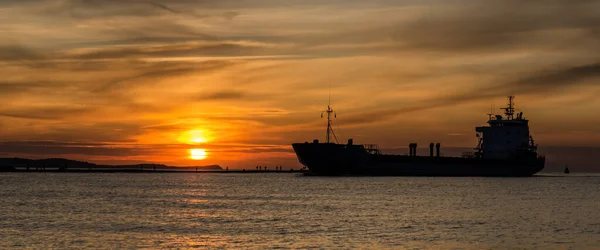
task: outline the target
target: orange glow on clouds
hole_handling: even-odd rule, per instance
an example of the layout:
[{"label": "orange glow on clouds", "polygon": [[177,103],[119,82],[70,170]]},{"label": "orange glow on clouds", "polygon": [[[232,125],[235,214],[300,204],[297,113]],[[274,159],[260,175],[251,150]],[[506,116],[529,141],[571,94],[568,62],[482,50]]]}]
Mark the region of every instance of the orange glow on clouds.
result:
[{"label": "orange glow on clouds", "polygon": [[195,130],[190,130],[183,133],[179,136],[178,141],[189,144],[199,144],[208,142],[213,140],[213,139],[208,131],[201,129],[193,129]]}]

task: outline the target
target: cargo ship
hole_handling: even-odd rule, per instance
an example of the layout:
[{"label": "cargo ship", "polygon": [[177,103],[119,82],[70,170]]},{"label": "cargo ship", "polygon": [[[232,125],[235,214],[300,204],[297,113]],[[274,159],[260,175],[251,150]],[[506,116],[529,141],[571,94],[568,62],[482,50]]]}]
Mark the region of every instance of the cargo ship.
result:
[{"label": "cargo ship", "polygon": [[534,175],[544,168],[545,157],[537,154],[537,147],[529,130],[529,121],[523,116],[523,112],[515,113],[514,102],[514,96],[508,96],[508,104],[504,109],[504,115],[488,114],[487,126],[475,127],[475,134],[478,139],[477,145],[473,151],[463,153],[461,157],[449,157],[440,155],[441,143],[429,143],[429,155],[416,155],[417,143],[410,143],[407,155],[384,154],[376,144],[354,144],[353,139],[349,139],[346,145],[331,141],[332,137],[337,141],[332,126],[332,120],[336,115],[330,104],[320,117],[327,116],[327,131],[324,143],[316,139],[311,142],[293,143],[292,146],[300,163],[308,169],[307,175],[340,175],[373,176],[485,176],[508,177],[525,177]]}]

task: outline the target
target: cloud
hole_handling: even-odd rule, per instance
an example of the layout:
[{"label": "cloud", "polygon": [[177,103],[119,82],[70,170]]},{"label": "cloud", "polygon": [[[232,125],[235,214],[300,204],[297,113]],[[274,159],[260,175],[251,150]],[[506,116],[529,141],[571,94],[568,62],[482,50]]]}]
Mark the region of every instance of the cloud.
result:
[{"label": "cloud", "polygon": [[541,70],[537,72],[526,74],[515,80],[499,79],[505,82],[497,82],[485,84],[480,87],[476,87],[462,90],[457,93],[439,96],[429,99],[417,101],[415,105],[396,105],[400,107],[383,110],[378,110],[367,112],[362,112],[350,115],[342,121],[345,126],[364,125],[364,124],[388,121],[402,115],[409,113],[444,107],[450,107],[461,104],[474,101],[487,100],[498,97],[502,97],[510,95],[539,94],[564,90],[565,88],[579,86],[586,84],[594,84],[600,87],[600,63],[592,63],[584,65],[566,66],[561,68],[550,70]]},{"label": "cloud", "polygon": [[[140,0],[76,0],[69,2],[68,7],[69,11],[78,17],[90,15],[89,9],[101,9],[102,17],[117,15],[138,15],[142,16],[167,14],[182,15],[186,15],[197,18],[207,18],[217,16],[221,16],[226,19],[232,20],[231,19],[238,15],[233,11],[226,11],[221,15],[210,15],[206,14],[202,15],[195,14],[194,10],[198,7],[202,7],[204,1],[166,1],[162,2],[158,1]],[[179,6],[182,8],[174,7],[171,5]],[[155,10],[160,10],[165,12],[158,12]]]},{"label": "cloud", "polygon": [[240,91],[237,91],[230,90],[226,91],[220,91],[212,93],[210,93],[206,95],[203,95],[198,99],[203,100],[223,100],[240,99],[244,97],[245,93]]},{"label": "cloud", "polygon": [[[142,128],[147,121],[131,121],[101,122],[85,123],[74,121],[76,122],[67,122],[59,124],[48,125],[44,130],[38,132],[37,137],[47,139],[45,140],[75,142],[90,142],[115,143],[134,143],[136,137],[144,133]],[[31,139],[30,135],[23,134],[21,140],[35,140],[35,137]]]},{"label": "cloud", "polygon": [[146,45],[126,46],[114,48],[104,48],[92,50],[76,51],[63,56],[67,58],[82,60],[95,59],[112,59],[135,58],[153,58],[178,57],[223,56],[243,56],[272,54],[265,50],[270,46],[266,44],[239,41],[190,41],[181,43],[177,42],[173,42],[169,44],[161,45]]},{"label": "cloud", "polygon": [[44,61],[48,59],[47,56],[34,49],[24,46],[17,44],[4,44],[0,43],[0,63],[11,64],[24,65],[28,67],[35,68],[43,67]]},{"label": "cloud", "polygon": [[0,116],[10,117],[17,118],[34,119],[47,120],[58,120],[66,118],[66,117],[79,115],[91,111],[92,109],[88,107],[64,106],[47,106],[27,106],[15,108],[8,108],[0,109]]},{"label": "cloud", "polygon": [[161,9],[165,10],[169,12],[178,14],[182,14],[182,12],[169,7],[166,5],[161,3],[149,1],[147,3],[151,5],[155,6]]},{"label": "cloud", "polygon": [[115,90],[117,87],[120,89],[128,87],[128,83],[135,84],[133,86],[139,87],[142,82],[152,83],[156,82],[162,78],[169,77],[183,76],[189,74],[199,74],[217,70],[222,70],[234,64],[235,62],[219,60],[192,63],[170,62],[146,63],[142,63],[145,67],[139,68],[137,72],[133,75],[111,81],[94,90],[96,92],[103,92]]},{"label": "cloud", "polygon": [[[543,71],[507,84],[512,86],[535,90],[537,88],[550,89],[554,87],[571,86],[582,84],[587,80],[593,79],[600,80],[595,78],[600,77],[600,62],[590,64],[571,66],[554,70]],[[600,81],[596,81],[595,84],[600,84]]]},{"label": "cloud", "polygon": [[9,154],[17,154],[36,155],[44,157],[53,157],[59,155],[81,155],[90,157],[93,156],[103,156],[118,157],[144,155],[155,153],[160,149],[157,148],[151,148],[143,146],[137,146],[114,144],[88,143],[57,142],[43,141],[27,141],[23,142],[17,141],[11,142],[0,142],[0,153]]},{"label": "cloud", "polygon": [[[586,37],[595,40],[599,38],[597,34],[589,31],[597,29],[600,20],[598,11],[589,11],[598,4],[590,1],[570,2],[557,1],[553,2],[540,2],[534,1],[526,3],[515,1],[485,1],[481,2],[435,8],[432,12],[404,26],[400,26],[393,36],[394,40],[400,43],[400,47],[416,48],[464,53],[466,51],[498,50],[502,51],[526,47],[531,48],[544,48],[555,49],[565,42],[581,42]],[[563,37],[557,38],[560,33]]]},{"label": "cloud", "polygon": [[476,88],[465,94],[465,98],[460,98],[456,97],[453,99],[457,101],[468,100],[476,100],[482,98],[487,98],[497,96],[528,94],[538,94],[565,90],[566,88],[587,85],[593,85],[600,86],[600,61],[587,64],[579,65],[567,65],[551,69],[538,70],[537,72],[529,73],[510,81],[493,84],[490,86]]},{"label": "cloud", "polygon": [[34,81],[31,82],[27,81],[23,82],[23,81],[19,82],[11,81],[3,81],[5,82],[0,81],[0,96],[4,96],[5,98],[10,97],[21,94],[26,94],[34,92],[41,92],[45,91],[47,93],[51,91],[56,88],[58,84],[54,85],[50,82]]},{"label": "cloud", "polygon": [[[521,51],[552,51],[556,52],[575,51],[599,54],[599,49],[597,45],[600,40],[600,12],[596,1],[529,1],[525,3],[517,1],[495,1],[485,0],[476,2],[464,1],[451,2],[435,1],[404,5],[378,1],[379,8],[365,10],[359,20],[363,23],[358,22],[340,26],[327,32],[314,32],[286,38],[297,42],[302,41],[300,45],[304,49],[333,56],[348,55],[373,55],[407,53],[442,53],[455,55],[501,53]],[[379,19],[386,22],[379,22],[376,16],[371,16],[369,12],[380,15]],[[384,12],[386,6],[395,11]]]},{"label": "cloud", "polygon": [[144,16],[170,14],[183,14],[183,12],[170,7],[166,4],[160,3],[160,2],[140,0],[68,0],[64,1],[59,1],[52,4],[47,4],[46,8],[43,11],[43,13],[56,14],[63,12],[68,13],[71,17],[79,19],[88,18],[99,18],[121,16]]},{"label": "cloud", "polygon": [[7,62],[12,62],[16,61],[18,62],[22,61],[39,60],[43,58],[40,54],[26,47],[14,44],[0,44],[0,61]]}]

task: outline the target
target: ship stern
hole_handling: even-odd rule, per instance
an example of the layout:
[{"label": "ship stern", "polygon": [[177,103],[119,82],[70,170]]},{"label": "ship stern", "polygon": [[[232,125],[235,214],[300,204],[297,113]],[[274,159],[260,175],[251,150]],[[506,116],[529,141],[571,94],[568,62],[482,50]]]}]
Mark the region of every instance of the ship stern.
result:
[{"label": "ship stern", "polygon": [[368,161],[368,157],[367,153],[361,145],[349,145],[330,143],[307,143],[294,143],[292,146],[300,163],[309,169],[309,173],[317,175],[342,175],[351,174],[357,169],[363,166]]}]

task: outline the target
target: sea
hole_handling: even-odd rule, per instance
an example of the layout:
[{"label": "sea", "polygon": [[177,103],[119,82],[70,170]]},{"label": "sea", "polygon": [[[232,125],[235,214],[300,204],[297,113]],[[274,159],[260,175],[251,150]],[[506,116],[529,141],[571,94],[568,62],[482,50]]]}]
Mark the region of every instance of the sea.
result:
[{"label": "sea", "polygon": [[413,177],[316,177],[289,173],[0,173],[0,249],[43,249],[84,248],[99,249],[176,248],[308,249],[531,249],[600,249],[600,174],[545,174],[529,178],[467,178]]}]

